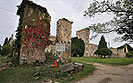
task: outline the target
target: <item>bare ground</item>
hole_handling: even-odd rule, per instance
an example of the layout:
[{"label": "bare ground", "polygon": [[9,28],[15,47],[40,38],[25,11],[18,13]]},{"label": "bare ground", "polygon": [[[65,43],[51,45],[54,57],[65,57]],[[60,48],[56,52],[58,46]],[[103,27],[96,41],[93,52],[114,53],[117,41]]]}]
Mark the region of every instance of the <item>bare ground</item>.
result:
[{"label": "bare ground", "polygon": [[88,77],[81,80],[76,83],[133,83],[133,64],[132,64],[125,66],[116,66],[106,65],[95,63],[92,64],[95,65],[97,69],[94,73],[93,75],[88,76]]}]

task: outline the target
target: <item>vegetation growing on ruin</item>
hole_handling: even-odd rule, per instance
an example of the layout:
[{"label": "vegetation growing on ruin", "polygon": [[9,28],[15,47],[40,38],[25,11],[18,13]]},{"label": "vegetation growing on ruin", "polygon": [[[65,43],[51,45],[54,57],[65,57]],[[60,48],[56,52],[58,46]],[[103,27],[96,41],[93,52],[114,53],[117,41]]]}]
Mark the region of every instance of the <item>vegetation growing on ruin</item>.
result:
[{"label": "vegetation growing on ruin", "polygon": [[[61,73],[59,70],[59,66],[58,68],[52,67],[51,67],[48,65],[47,64],[38,66],[33,66],[31,67],[27,66],[23,66],[9,67],[5,69],[2,70],[2,73],[0,69],[0,83],[7,83],[11,82],[15,83],[24,82],[47,82],[51,80],[56,82],[65,83],[73,83],[79,80],[80,80],[85,77],[88,76],[88,75],[93,73],[95,69],[95,67],[89,64],[82,63],[84,64],[84,69],[81,71],[75,72],[71,72]],[[10,59],[3,56],[1,57],[0,55],[0,60],[2,60],[2,62],[8,62]],[[74,61],[72,62],[76,62],[78,61]],[[1,63],[0,65],[2,65]],[[58,65],[60,65],[59,63]]]}]

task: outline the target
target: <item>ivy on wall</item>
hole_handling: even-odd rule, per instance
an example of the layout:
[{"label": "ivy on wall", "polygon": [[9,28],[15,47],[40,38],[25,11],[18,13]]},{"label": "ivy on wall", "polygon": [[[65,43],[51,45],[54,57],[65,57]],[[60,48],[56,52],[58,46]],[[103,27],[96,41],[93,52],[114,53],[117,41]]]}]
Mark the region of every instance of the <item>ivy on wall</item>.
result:
[{"label": "ivy on wall", "polygon": [[20,15],[19,25],[17,30],[16,37],[17,38],[16,41],[16,47],[19,54],[20,54],[20,49],[24,44],[24,48],[30,48],[34,47],[39,48],[44,48],[49,44],[52,42],[48,41],[48,40],[50,33],[50,17],[48,13],[46,8],[41,7],[41,6],[36,4],[31,1],[23,0],[21,4],[18,7],[17,15]]},{"label": "ivy on wall", "polygon": [[38,21],[40,22],[33,23],[26,26],[26,28],[23,28],[23,35],[24,43],[23,41],[24,48],[29,48],[34,47],[41,48],[45,48],[49,43],[48,39],[50,34],[50,26],[44,21]]}]

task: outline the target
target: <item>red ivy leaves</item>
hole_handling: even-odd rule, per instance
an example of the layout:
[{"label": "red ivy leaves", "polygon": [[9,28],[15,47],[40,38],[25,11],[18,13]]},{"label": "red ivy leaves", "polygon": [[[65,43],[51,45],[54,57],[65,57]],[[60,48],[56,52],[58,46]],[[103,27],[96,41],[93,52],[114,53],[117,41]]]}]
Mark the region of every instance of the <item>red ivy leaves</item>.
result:
[{"label": "red ivy leaves", "polygon": [[[30,25],[29,24],[25,30],[25,28],[23,29],[24,37],[24,43],[25,47],[31,47],[35,46],[41,48],[39,47],[44,48],[46,47],[46,46],[50,44],[50,41],[49,43],[48,38],[50,34],[50,28],[48,25],[47,27],[45,22],[40,22],[36,24],[34,23]],[[45,24],[45,27],[44,25]]]}]

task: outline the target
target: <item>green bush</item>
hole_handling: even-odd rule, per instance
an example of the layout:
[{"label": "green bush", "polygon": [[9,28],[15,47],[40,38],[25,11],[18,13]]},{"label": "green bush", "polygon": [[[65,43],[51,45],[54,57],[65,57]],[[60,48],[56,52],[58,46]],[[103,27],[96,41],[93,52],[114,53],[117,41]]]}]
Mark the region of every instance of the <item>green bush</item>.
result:
[{"label": "green bush", "polygon": [[46,52],[45,54],[46,58],[46,62],[49,63],[54,63],[55,59],[56,61],[56,56],[54,56],[52,52]]},{"label": "green bush", "polygon": [[1,51],[2,49],[1,48],[2,46],[0,44],[0,54],[1,56]]},{"label": "green bush", "polygon": [[10,52],[11,54],[11,46],[9,44],[5,44],[7,45],[2,46],[1,55],[3,55],[4,56],[9,54]]},{"label": "green bush", "polygon": [[126,52],[126,57],[133,57],[133,52],[128,52],[127,54]]},{"label": "green bush", "polygon": [[112,52],[110,49],[106,48],[103,48],[96,50],[95,54],[101,55],[101,57],[104,56],[104,57],[107,56],[111,56]]},{"label": "green bush", "polygon": [[112,51],[110,49],[106,48],[103,48],[99,49],[100,56],[101,55],[111,55],[112,53]]}]

